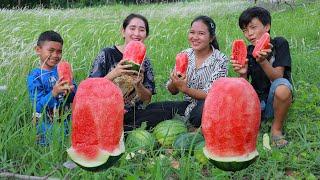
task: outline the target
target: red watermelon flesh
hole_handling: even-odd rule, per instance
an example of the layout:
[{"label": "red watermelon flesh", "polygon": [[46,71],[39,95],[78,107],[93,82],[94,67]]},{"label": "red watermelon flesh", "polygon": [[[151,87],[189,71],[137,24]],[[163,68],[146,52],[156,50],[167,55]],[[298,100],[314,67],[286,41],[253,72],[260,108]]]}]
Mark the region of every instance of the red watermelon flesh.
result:
[{"label": "red watermelon flesh", "polygon": [[66,61],[62,61],[58,63],[57,68],[59,78],[62,77],[64,78],[61,80],[66,80],[70,86],[71,84],[72,86],[72,81],[73,77],[72,68],[70,64]]},{"label": "red watermelon flesh", "polygon": [[[248,162],[258,156],[256,146],[260,123],[261,112],[260,111],[260,101],[253,87],[243,78],[221,78],[215,81],[206,98],[203,111],[202,120],[202,130],[205,140],[205,145],[204,152],[207,157],[219,163],[220,162],[228,163],[237,162],[243,163]],[[227,167],[226,170],[235,170],[234,167]]]},{"label": "red watermelon flesh", "polygon": [[72,110],[72,126],[71,141],[72,147],[68,149],[68,153],[72,160],[78,164],[85,167],[96,167],[103,164],[108,160],[109,156],[117,156],[124,152],[123,135],[123,121],[124,103],[121,91],[114,83],[104,78],[90,78],[81,82],[74,98]]},{"label": "red watermelon flesh", "polygon": [[176,56],[176,60],[175,69],[176,73],[181,76],[182,75],[186,75],[186,73],[188,65],[188,57],[187,53],[178,53]]},{"label": "red watermelon flesh", "polygon": [[245,43],[242,39],[238,39],[238,40],[233,41],[232,48],[232,58],[238,62],[239,64],[244,65],[245,65],[246,60],[247,56],[247,48]]},{"label": "red watermelon flesh", "polygon": [[124,50],[123,57],[123,59],[127,60],[132,61],[136,64],[137,64],[141,65],[145,57],[146,53],[146,48],[144,44],[142,42],[138,41],[130,41],[126,46]]},{"label": "red watermelon flesh", "polygon": [[258,52],[264,49],[269,49],[270,47],[269,42],[270,44],[270,37],[269,33],[264,33],[266,34],[263,34],[261,38],[257,41],[254,49],[252,54],[254,58],[257,58],[258,54]]}]

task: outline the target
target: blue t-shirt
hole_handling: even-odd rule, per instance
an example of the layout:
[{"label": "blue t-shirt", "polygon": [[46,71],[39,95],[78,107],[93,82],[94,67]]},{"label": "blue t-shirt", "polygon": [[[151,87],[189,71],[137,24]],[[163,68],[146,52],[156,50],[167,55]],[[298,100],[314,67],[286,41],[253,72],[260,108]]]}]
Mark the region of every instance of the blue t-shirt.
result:
[{"label": "blue t-shirt", "polygon": [[[45,112],[45,120],[52,120],[53,116],[54,109],[61,109],[69,106],[72,101],[76,91],[76,84],[73,80],[74,89],[68,96],[64,96],[60,94],[56,97],[52,97],[52,91],[53,87],[56,83],[59,78],[58,77],[57,67],[55,67],[51,70],[46,70],[38,68],[33,69],[29,74],[27,78],[27,83],[30,100],[32,104],[35,109],[37,116],[41,115],[42,116]],[[63,107],[59,107],[63,104]],[[68,97],[68,99],[64,98]]]}]

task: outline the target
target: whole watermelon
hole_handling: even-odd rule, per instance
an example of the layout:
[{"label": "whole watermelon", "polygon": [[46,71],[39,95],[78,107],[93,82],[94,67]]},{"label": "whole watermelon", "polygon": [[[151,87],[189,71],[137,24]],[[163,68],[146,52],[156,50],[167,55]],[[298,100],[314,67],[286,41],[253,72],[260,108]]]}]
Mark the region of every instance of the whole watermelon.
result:
[{"label": "whole watermelon", "polygon": [[221,78],[215,81],[206,98],[203,111],[202,122],[202,130],[205,140],[204,153],[211,161],[215,166],[223,170],[234,171],[240,170],[250,165],[258,156],[256,146],[260,123],[261,112],[260,111],[260,104],[258,96],[252,86],[244,78]]},{"label": "whole watermelon", "polygon": [[199,142],[204,141],[204,138],[200,132],[192,132],[188,133],[180,134],[175,141],[173,145],[174,149],[181,151],[187,151],[191,150],[192,151],[195,147],[195,145]]},{"label": "whole watermelon", "polygon": [[167,147],[172,146],[174,142],[178,136],[179,135],[187,132],[187,128],[184,122],[179,120],[167,120],[161,122],[154,128],[153,133],[155,136],[158,142],[163,146]]},{"label": "whole watermelon", "polygon": [[81,167],[90,171],[96,171],[103,170],[111,166],[115,161],[119,159],[122,154],[125,150],[123,138],[124,138],[123,127],[124,107],[124,103],[120,89],[110,81],[105,78],[90,78],[81,82],[74,98],[72,110],[72,121],[71,146],[67,151],[70,158]]},{"label": "whole watermelon", "polygon": [[152,134],[146,130],[140,129],[135,129],[137,130],[130,131],[126,139],[126,145],[131,148],[134,148],[141,149],[149,151],[153,150],[156,141]]}]

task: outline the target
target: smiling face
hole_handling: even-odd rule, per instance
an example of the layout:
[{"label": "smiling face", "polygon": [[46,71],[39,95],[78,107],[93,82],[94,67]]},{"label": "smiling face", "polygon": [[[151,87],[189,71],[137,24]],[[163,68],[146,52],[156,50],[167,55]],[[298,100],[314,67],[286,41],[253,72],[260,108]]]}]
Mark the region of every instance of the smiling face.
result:
[{"label": "smiling face", "polygon": [[188,38],[189,43],[192,48],[196,51],[207,50],[205,49],[211,48],[210,42],[214,41],[212,36],[210,36],[210,33],[206,24],[201,21],[195,21],[192,25],[189,31]]},{"label": "smiling face", "polygon": [[60,61],[62,57],[62,45],[60,42],[50,41],[44,41],[41,45],[37,46],[36,47],[36,52],[38,55],[41,61],[41,68],[43,69],[50,70],[54,68]]},{"label": "smiling face", "polygon": [[263,25],[261,21],[257,18],[253,18],[249,23],[244,29],[242,29],[243,32],[245,37],[255,46],[257,42],[262,36],[262,35],[270,30],[270,26],[269,24]]},{"label": "smiling face", "polygon": [[133,40],[138,41],[144,42],[147,36],[146,26],[143,20],[139,18],[133,18],[129,23],[123,30],[122,28],[122,36],[123,36],[125,40],[125,44],[127,44],[131,41]]}]

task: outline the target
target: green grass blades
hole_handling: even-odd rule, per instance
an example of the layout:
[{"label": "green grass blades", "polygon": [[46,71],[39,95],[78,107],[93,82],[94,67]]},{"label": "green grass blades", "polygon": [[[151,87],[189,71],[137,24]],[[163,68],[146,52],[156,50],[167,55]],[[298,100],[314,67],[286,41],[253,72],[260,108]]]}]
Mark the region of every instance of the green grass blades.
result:
[{"label": "green grass blades", "polygon": [[[209,15],[214,19],[217,25],[217,37],[221,51],[230,57],[232,40],[244,37],[237,24],[239,15],[244,9],[254,5],[248,1],[238,0],[233,1],[219,0],[218,1],[182,2],[168,4],[164,3],[138,6],[132,5],[127,6],[119,5],[77,9],[32,9],[0,10],[0,86],[6,86],[5,90],[0,90],[0,173],[7,172],[32,176],[48,176],[57,178],[78,179],[226,179],[305,179],[320,179],[320,102],[320,78],[319,74],[320,40],[319,26],[320,5],[319,1],[310,1],[296,0],[292,10],[288,5],[282,3],[272,6],[265,6],[271,10],[272,20],[271,36],[283,36],[288,40],[292,59],[292,73],[295,91],[295,100],[289,112],[284,129],[290,144],[283,149],[264,150],[262,143],[263,134],[270,131],[271,120],[262,124],[258,141],[259,157],[256,162],[245,169],[234,173],[220,170],[209,164],[203,165],[190,153],[186,153],[182,156],[173,156],[168,148],[159,146],[143,155],[136,154],[134,158],[126,159],[128,151],[112,167],[104,171],[97,173],[88,172],[78,167],[71,170],[63,167],[63,163],[69,160],[66,151],[70,144],[70,137],[62,134],[58,123],[54,125],[53,137],[57,140],[47,147],[40,147],[35,144],[35,128],[31,121],[33,110],[32,106],[29,102],[26,87],[26,77],[29,71],[38,65],[38,59],[34,51],[36,40],[41,32],[51,29],[58,31],[64,39],[63,58],[72,64],[74,71],[74,77],[78,84],[88,76],[93,61],[101,49],[110,45],[123,43],[120,31],[122,20],[131,12],[140,13],[148,18],[150,25],[150,35],[146,41],[147,53],[151,60],[155,74],[157,92],[152,101],[181,100],[181,95],[175,96],[170,95],[164,87],[175,62],[175,55],[182,50],[188,48],[187,35],[192,19],[201,14]],[[228,76],[236,76],[230,65]]]}]

